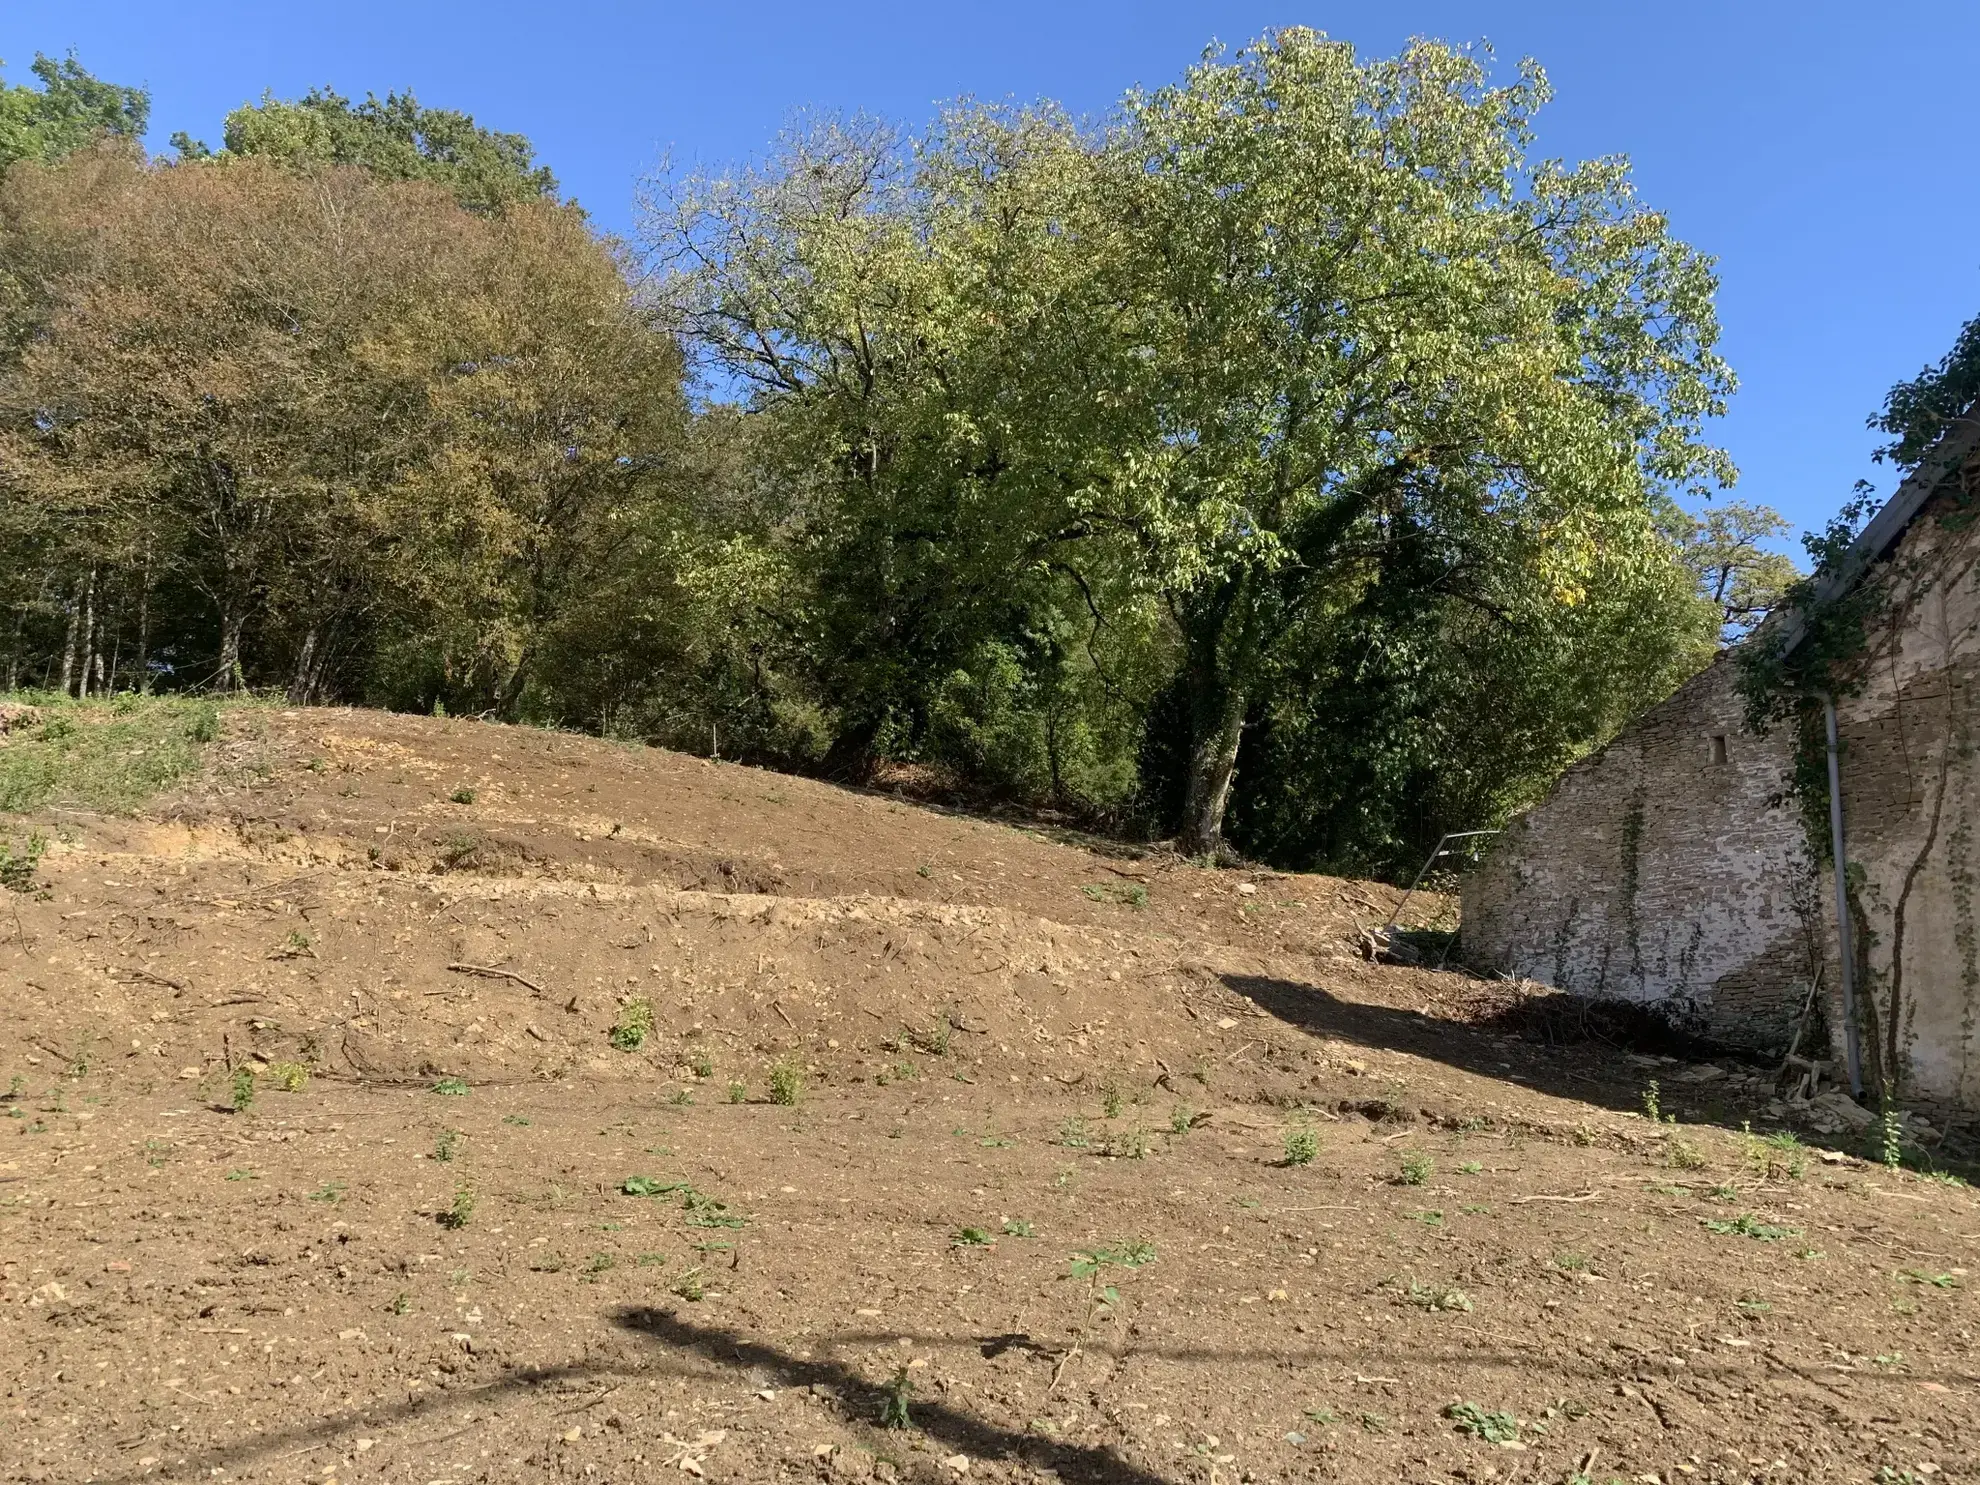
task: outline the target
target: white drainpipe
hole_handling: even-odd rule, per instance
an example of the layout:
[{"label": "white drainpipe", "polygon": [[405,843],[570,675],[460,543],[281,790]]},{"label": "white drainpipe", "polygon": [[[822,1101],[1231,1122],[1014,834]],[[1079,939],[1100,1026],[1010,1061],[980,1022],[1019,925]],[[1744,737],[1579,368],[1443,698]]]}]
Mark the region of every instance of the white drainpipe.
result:
[{"label": "white drainpipe", "polygon": [[1847,1065],[1852,1095],[1860,1099],[1863,1091],[1854,986],[1853,928],[1849,910],[1846,879],[1847,863],[1843,805],[1840,778],[1837,712],[1832,697],[1824,692],[1829,797],[1843,1010]]}]

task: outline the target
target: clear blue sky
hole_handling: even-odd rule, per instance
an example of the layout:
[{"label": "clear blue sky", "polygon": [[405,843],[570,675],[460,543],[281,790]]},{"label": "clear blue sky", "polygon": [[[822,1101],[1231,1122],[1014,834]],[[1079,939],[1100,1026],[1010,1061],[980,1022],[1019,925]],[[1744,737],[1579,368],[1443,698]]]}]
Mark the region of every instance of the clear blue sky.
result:
[{"label": "clear blue sky", "polygon": [[681,161],[721,162],[757,150],[797,105],[857,108],[918,122],[949,96],[1054,97],[1081,111],[1102,111],[1127,85],[1167,82],[1213,38],[1238,43],[1276,25],[1307,24],[1385,54],[1414,34],[1491,43],[1504,63],[1531,54],[1548,69],[1558,97],[1540,121],[1540,146],[1549,155],[1630,155],[1645,199],[1669,212],[1679,234],[1720,259],[1725,351],[1743,383],[1720,433],[1743,469],[1739,496],[1773,505],[1801,525],[1822,523],[1861,476],[1889,488],[1862,424],[1892,382],[1940,355],[1980,304],[1980,194],[1972,184],[1973,59],[1980,54],[1980,4],[1742,0],[1312,3],[997,3],[689,5],[572,0],[554,4],[177,0],[3,0],[0,53],[17,82],[35,51],[75,52],[98,75],[151,89],[154,148],[178,128],[217,143],[222,114],[268,89],[291,97],[320,82],[350,94],[412,87],[424,102],[472,111],[484,125],[527,133],[564,184],[608,229],[628,228],[633,181],[668,149]]}]

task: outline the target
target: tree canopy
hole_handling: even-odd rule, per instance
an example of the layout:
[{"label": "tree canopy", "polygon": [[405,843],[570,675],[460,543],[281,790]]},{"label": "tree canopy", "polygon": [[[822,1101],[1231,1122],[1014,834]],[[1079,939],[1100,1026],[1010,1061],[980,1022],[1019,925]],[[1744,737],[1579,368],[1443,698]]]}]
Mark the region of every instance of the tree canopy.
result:
[{"label": "tree canopy", "polygon": [[106,136],[134,142],[141,140],[148,123],[150,100],[145,90],[103,82],[84,69],[73,55],[59,61],[38,54],[30,69],[41,87],[0,83],[0,173],[20,159],[51,163]]},{"label": "tree canopy", "polygon": [[[482,129],[466,112],[422,107],[411,92],[368,96],[358,104],[328,88],[316,88],[297,101],[283,101],[266,94],[259,104],[243,105],[225,117],[223,152],[229,156],[266,158],[296,169],[343,165],[359,167],[384,180],[428,180],[446,187],[464,207],[487,214],[510,202],[555,197],[557,185],[550,168],[535,163],[533,146],[523,135]],[[207,147],[180,133],[172,140],[184,158],[207,156]]]}]

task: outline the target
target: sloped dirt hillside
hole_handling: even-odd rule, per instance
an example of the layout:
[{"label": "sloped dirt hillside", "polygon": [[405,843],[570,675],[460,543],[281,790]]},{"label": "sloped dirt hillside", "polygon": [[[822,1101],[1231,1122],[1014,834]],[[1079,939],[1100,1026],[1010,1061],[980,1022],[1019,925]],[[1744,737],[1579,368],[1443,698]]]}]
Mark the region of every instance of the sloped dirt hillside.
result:
[{"label": "sloped dirt hillside", "polygon": [[[13,1080],[0,1133],[0,1478],[30,1480],[1064,1479],[1112,1482],[1976,1479],[1972,1282],[1980,1213],[1963,1184],[1892,1171],[1777,1133],[1764,1071],[1517,1037],[1505,987],[1362,957],[1396,890],[1314,876],[1206,870],[723,763],[472,721],[232,707],[196,776],[124,817],[49,806],[0,828],[56,842],[0,907],[0,1075]],[[1449,903],[1425,898],[1408,920],[1433,926]]]}]

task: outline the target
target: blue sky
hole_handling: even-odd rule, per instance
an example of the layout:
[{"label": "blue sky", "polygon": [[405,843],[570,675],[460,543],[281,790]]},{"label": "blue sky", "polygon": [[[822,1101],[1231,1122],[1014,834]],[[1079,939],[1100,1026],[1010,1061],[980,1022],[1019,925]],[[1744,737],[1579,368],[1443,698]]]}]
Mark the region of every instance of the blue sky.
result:
[{"label": "blue sky", "polygon": [[1200,3],[794,4],[773,0],[731,6],[565,0],[558,5],[194,0],[6,0],[0,7],[0,56],[17,82],[35,51],[74,51],[97,74],[152,90],[154,148],[178,128],[217,143],[222,114],[268,89],[289,97],[322,82],[349,94],[412,87],[425,102],[470,110],[484,125],[521,131],[604,227],[627,229],[633,181],[669,150],[678,161],[716,163],[758,150],[795,106],[853,107],[918,122],[950,96],[1049,98],[1099,112],[1127,86],[1169,81],[1213,38],[1238,43],[1276,25],[1307,24],[1384,54],[1413,34],[1491,43],[1504,64],[1531,54],[1548,69],[1558,96],[1540,120],[1540,150],[1569,158],[1620,152],[1633,158],[1643,198],[1668,212],[1678,234],[1720,259],[1724,348],[1743,385],[1718,433],[1743,469],[1738,496],[1775,506],[1799,525],[1821,524],[1863,476],[1887,490],[1891,476],[1871,463],[1864,421],[1892,382],[1940,355],[1980,304],[1980,195],[1970,183],[1972,59],[1980,53],[1980,3],[1664,1],[1660,3]]}]

